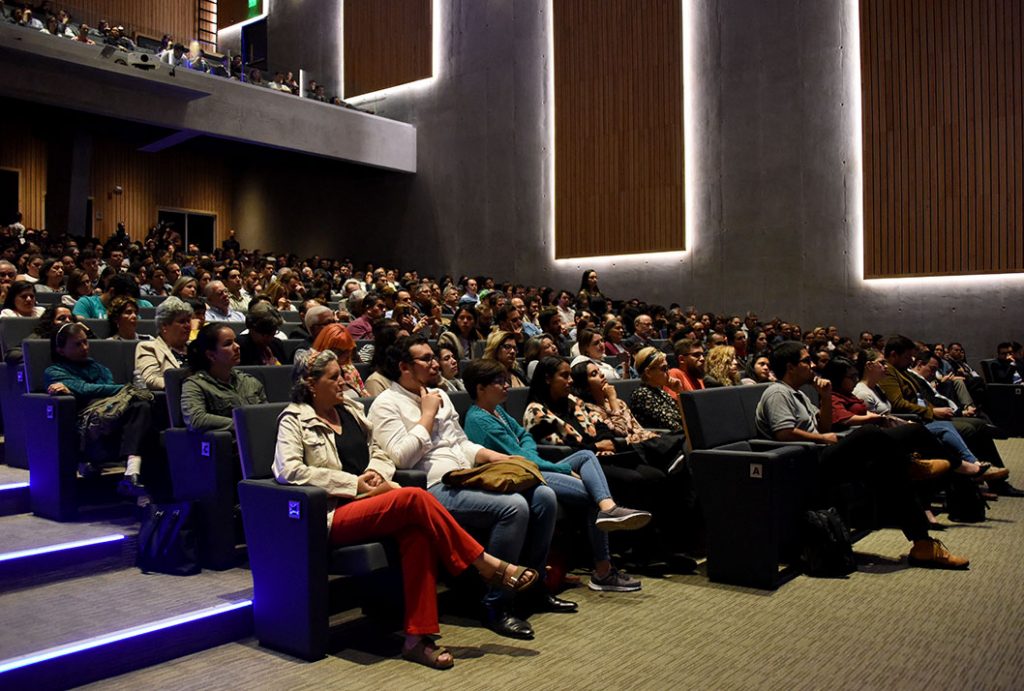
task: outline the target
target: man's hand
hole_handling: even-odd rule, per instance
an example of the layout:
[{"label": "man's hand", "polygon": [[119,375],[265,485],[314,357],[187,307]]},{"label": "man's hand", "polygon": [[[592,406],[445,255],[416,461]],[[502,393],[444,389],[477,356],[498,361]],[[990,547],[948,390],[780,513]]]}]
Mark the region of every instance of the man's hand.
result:
[{"label": "man's hand", "polygon": [[425,387],[421,387],[420,396],[421,413],[424,415],[435,416],[440,408],[443,404],[443,400],[438,390],[429,390]]},{"label": "man's hand", "polygon": [[945,407],[937,407],[932,409],[933,414],[933,418],[937,420],[949,420],[953,418],[953,412],[951,408]]},{"label": "man's hand", "polygon": [[667,385],[673,392],[678,393],[682,392],[684,388],[683,383],[678,379],[669,375],[667,378]]},{"label": "man's hand", "polygon": [[827,433],[821,435],[822,439],[821,440],[822,443],[831,445],[838,443],[838,436],[834,433]]},{"label": "man's hand", "polygon": [[827,379],[819,377],[816,377],[814,383],[816,389],[820,400],[823,400],[831,397],[832,391],[832,387],[831,382]]}]

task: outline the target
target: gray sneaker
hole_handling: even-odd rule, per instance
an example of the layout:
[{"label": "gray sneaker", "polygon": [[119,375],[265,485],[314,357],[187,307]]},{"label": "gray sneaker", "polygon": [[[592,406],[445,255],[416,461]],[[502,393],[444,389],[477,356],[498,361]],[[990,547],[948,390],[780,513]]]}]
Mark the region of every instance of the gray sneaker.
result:
[{"label": "gray sneaker", "polygon": [[592,574],[588,586],[591,590],[600,591],[629,592],[641,590],[642,585],[640,580],[632,577],[625,573],[611,567],[608,573],[603,578],[599,578],[596,574]]},{"label": "gray sneaker", "polygon": [[651,514],[646,511],[631,509],[617,505],[609,511],[600,511],[595,522],[599,529],[606,532],[614,531],[635,530],[642,528],[650,522]]}]

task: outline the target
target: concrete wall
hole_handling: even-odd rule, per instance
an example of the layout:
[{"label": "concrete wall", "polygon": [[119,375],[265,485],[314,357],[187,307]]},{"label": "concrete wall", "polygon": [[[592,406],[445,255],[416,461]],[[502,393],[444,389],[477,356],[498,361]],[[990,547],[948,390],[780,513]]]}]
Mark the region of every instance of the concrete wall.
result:
[{"label": "concrete wall", "polygon": [[554,262],[551,241],[548,0],[453,0],[440,3],[440,71],[433,84],[388,92],[386,99],[369,104],[380,114],[414,124],[418,132],[417,176],[409,184],[387,184],[364,201],[387,214],[360,213],[376,232],[360,247],[388,263],[456,274],[470,270],[528,282],[576,288],[583,267],[597,267],[606,293],[729,312],[753,309],[763,316],[781,315],[805,325],[833,323],[849,334],[863,328],[884,332],[901,331],[923,340],[961,338],[976,358],[993,351],[996,340],[1020,334],[1024,306],[1015,297],[1021,276],[865,282],[860,278],[859,67],[855,0],[687,0],[688,250],[685,254]]}]

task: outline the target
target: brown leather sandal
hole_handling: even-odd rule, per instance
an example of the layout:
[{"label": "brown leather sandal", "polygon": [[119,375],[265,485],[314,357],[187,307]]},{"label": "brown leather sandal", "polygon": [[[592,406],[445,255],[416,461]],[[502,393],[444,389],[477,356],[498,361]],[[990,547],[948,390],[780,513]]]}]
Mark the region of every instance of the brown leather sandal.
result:
[{"label": "brown leather sandal", "polygon": [[510,574],[509,570],[512,566],[506,561],[502,560],[497,568],[491,576],[484,580],[491,586],[514,592],[521,592],[527,590],[539,580],[539,573],[534,569],[516,565]]},{"label": "brown leather sandal", "polygon": [[[454,665],[454,658],[451,653],[447,648],[439,646],[435,646],[431,640],[427,638],[423,638],[416,645],[411,648],[403,648],[402,653],[402,657],[406,660],[420,664],[433,669],[443,670],[452,668]],[[449,654],[449,659],[441,662],[440,657],[445,654]],[[427,645],[434,646],[428,649]]]}]

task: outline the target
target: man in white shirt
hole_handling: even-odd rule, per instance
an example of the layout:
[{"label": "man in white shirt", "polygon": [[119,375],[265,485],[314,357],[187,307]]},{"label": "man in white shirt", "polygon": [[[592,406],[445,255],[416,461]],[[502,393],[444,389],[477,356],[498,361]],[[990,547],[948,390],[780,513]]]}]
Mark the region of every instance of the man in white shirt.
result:
[{"label": "man in white shirt", "polygon": [[207,304],[206,321],[211,322],[245,322],[245,315],[238,311],[231,308],[230,303],[230,294],[222,281],[212,281],[206,285],[205,294]]},{"label": "man in white shirt", "polygon": [[[389,389],[378,395],[369,411],[374,441],[400,469],[416,468],[426,471],[428,489],[466,529],[475,535],[489,538],[484,542],[487,551],[501,559],[526,565],[543,574],[556,519],[557,505],[555,494],[547,485],[539,485],[520,494],[503,494],[450,487],[441,482],[443,476],[451,471],[508,459],[506,454],[495,452],[469,441],[459,423],[459,416],[447,394],[436,388],[440,379],[440,363],[424,337],[410,336],[399,339],[389,354],[386,374],[394,382]],[[510,614],[510,595],[492,588],[484,598],[486,625],[497,633],[516,638],[528,639],[534,637],[530,624]],[[551,605],[563,611],[575,610],[575,604],[560,600],[566,605]]]}]

